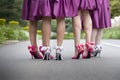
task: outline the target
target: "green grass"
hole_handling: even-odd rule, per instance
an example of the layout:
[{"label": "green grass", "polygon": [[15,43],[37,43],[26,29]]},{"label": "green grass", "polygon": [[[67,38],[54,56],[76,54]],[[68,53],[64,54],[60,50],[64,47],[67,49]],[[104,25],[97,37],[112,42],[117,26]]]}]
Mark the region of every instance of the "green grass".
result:
[{"label": "green grass", "polygon": [[28,38],[21,28],[16,27],[4,26],[0,26],[0,43],[1,45],[4,41],[9,40],[27,40]]},{"label": "green grass", "polygon": [[110,27],[112,28],[105,29],[103,34],[103,38],[106,39],[120,39],[120,27]]},{"label": "green grass", "polygon": [[[9,40],[27,40],[28,39],[28,35],[27,37],[26,35],[20,27],[16,27],[4,26],[0,26],[0,43],[1,45],[4,41]],[[103,39],[120,39],[120,27],[110,27],[112,28],[105,29],[103,35]],[[66,34],[65,33],[64,39],[73,39],[74,37],[73,33],[71,32]],[[85,39],[83,38],[85,38],[85,35],[83,31],[82,30],[81,38]],[[57,37],[58,36],[54,35],[50,38],[52,39],[56,39]],[[39,35],[40,37],[41,39],[41,35]]]},{"label": "green grass", "polygon": [[[120,27],[113,27],[105,29],[104,30],[103,35],[103,39],[120,39]],[[72,32],[70,33],[65,34],[64,39],[73,39],[74,37],[73,33]],[[85,38],[85,34],[83,30],[81,33],[81,39],[84,39]],[[57,37],[57,35],[54,35],[50,38],[52,39],[56,39]]]}]

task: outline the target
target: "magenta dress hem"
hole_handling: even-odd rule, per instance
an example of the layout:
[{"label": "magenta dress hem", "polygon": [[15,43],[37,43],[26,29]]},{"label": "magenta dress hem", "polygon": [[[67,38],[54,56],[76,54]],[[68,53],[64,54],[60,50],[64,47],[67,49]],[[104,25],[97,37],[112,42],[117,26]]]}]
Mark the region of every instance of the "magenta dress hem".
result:
[{"label": "magenta dress hem", "polygon": [[111,27],[111,20],[110,11],[110,7],[109,0],[96,0],[97,5],[96,3],[97,7],[97,9],[93,11],[91,11],[91,16],[93,24],[93,28],[107,28]]}]

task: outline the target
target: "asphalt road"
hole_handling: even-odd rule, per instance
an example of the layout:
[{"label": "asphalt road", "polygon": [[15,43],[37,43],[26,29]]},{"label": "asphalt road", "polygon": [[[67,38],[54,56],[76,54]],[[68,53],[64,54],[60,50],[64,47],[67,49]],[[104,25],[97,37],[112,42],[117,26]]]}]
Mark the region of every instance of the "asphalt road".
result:
[{"label": "asphalt road", "polygon": [[[28,41],[20,42],[8,45],[2,46],[0,48],[0,80],[120,80],[120,40],[103,40],[102,42],[103,46],[103,50],[100,58],[98,57],[89,59],[85,59],[73,60],[70,58],[73,56],[74,52],[74,46],[73,48],[74,43],[73,40],[64,40],[63,45],[64,46],[63,57],[64,58],[62,61],[50,60],[51,61],[39,60],[31,59],[31,57],[27,49],[27,46],[31,43]],[[51,47],[53,48],[56,45],[56,40],[51,40]],[[55,56],[54,51],[55,53],[54,49],[52,49],[52,53]],[[41,45],[41,40],[40,41],[39,39],[38,44]],[[82,40],[82,43],[84,43],[84,40]]]}]

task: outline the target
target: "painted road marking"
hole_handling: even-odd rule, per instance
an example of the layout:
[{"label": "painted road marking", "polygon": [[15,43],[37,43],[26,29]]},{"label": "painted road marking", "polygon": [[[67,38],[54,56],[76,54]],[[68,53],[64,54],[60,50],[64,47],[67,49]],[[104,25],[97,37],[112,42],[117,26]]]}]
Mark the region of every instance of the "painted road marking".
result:
[{"label": "painted road marking", "polygon": [[103,43],[102,44],[111,46],[120,48],[120,45],[113,44],[111,43],[105,43],[107,42]]}]

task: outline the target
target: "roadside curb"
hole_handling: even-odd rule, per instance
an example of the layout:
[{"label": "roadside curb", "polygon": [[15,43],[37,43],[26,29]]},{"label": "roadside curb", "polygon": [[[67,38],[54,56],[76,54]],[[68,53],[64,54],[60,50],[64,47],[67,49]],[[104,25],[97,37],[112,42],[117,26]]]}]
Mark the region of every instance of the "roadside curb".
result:
[{"label": "roadside curb", "polygon": [[4,42],[5,43],[0,44],[0,47],[6,45],[15,44],[13,43],[18,43],[20,41],[18,40],[8,40]]}]

